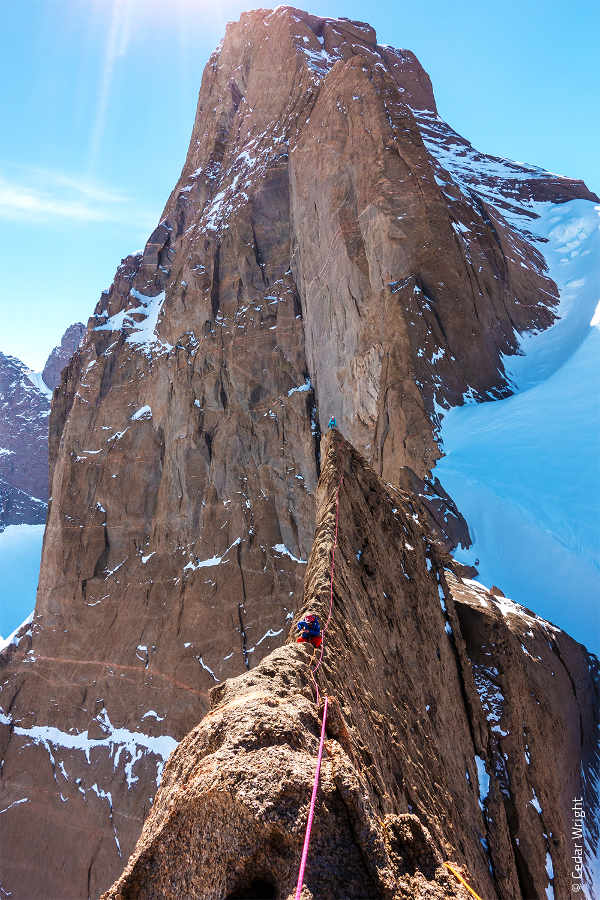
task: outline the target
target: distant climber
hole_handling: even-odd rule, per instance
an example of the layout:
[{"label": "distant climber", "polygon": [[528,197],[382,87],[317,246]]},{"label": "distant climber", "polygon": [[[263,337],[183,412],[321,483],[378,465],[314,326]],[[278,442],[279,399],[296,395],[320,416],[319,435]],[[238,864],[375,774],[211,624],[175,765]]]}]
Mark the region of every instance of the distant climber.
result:
[{"label": "distant climber", "polygon": [[328,426],[329,430],[337,428],[337,424],[336,419],[333,415],[329,421]]},{"label": "distant climber", "polygon": [[319,620],[317,616],[313,614],[309,614],[297,624],[297,628],[300,633],[297,639],[297,643],[310,643],[317,648],[321,646],[322,642],[321,628]]}]

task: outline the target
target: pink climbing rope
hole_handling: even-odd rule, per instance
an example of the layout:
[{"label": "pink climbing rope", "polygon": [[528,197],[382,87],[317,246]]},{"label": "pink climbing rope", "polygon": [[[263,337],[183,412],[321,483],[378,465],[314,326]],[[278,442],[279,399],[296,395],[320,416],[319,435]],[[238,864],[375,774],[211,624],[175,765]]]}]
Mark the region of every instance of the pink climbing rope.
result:
[{"label": "pink climbing rope", "polygon": [[328,697],[326,696],[324,702],[323,716],[318,756],[317,761],[310,806],[304,842],[297,885],[296,889],[295,900],[300,900],[302,889],[312,826],[313,821],[316,798],[318,790],[320,770],[323,752],[327,710],[328,704]]},{"label": "pink climbing rope", "polygon": [[[295,900],[300,900],[304,878],[314,814],[316,800],[318,789],[324,742],[328,702],[328,697],[325,695],[319,748],[308,817],[300,866],[295,896]],[[314,676],[321,664],[323,657],[325,633],[332,617],[333,605],[333,590],[335,559],[335,551],[337,546],[339,509],[339,494],[343,479],[342,475],[336,492],[336,516],[335,533],[330,572],[330,593],[329,614],[323,630],[323,637],[319,659],[314,669],[311,669],[311,677],[316,693],[316,701],[318,707],[320,696],[318,686]]]}]

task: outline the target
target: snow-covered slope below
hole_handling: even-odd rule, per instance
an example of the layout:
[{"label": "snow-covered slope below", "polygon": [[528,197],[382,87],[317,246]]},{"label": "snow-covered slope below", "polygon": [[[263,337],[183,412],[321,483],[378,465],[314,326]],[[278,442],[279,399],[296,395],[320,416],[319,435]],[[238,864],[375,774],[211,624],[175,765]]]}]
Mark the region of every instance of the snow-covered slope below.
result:
[{"label": "snow-covered slope below", "polygon": [[600,505],[598,491],[600,468],[600,408],[599,404],[600,316],[595,309],[600,300],[600,206],[581,199],[562,204],[542,203],[519,204],[539,216],[535,220],[514,211],[502,210],[513,226],[537,236],[536,246],[546,259],[550,275],[559,287],[561,301],[556,324],[543,333],[524,335],[520,342],[524,356],[505,358],[505,365],[517,392],[511,397],[490,403],[467,403],[444,414],[441,435],[445,454],[435,471],[467,519],[474,543],[470,551],[457,550],[457,558],[477,564],[483,582],[498,584],[511,597],[560,625],[592,650],[600,651],[600,623],[596,605],[600,590]]}]

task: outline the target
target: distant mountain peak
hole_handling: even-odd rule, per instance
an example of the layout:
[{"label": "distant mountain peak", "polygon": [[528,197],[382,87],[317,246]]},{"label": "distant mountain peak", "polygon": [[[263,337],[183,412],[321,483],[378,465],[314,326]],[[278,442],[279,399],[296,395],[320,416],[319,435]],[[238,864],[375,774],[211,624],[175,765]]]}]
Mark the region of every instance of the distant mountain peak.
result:
[{"label": "distant mountain peak", "polygon": [[0,533],[7,525],[16,524],[35,525],[45,523],[48,491],[48,422],[53,390],[60,382],[60,375],[80,343],[85,332],[85,326],[78,322],[67,328],[59,345],[52,350],[42,373],[32,371],[18,358],[0,352]]},{"label": "distant mountain peak", "polygon": [[77,322],[68,327],[63,335],[60,345],[55,346],[49,355],[42,373],[42,379],[45,385],[52,391],[57,387],[60,382],[60,377],[63,370],[69,362],[75,351],[79,346],[86,330],[85,324]]},{"label": "distant mountain peak", "polygon": [[25,364],[17,358],[0,353],[0,532],[6,525],[23,523],[36,524],[44,522],[46,513],[45,502],[48,494],[47,453],[48,418],[50,410],[50,398],[35,380],[36,376],[28,370]]}]

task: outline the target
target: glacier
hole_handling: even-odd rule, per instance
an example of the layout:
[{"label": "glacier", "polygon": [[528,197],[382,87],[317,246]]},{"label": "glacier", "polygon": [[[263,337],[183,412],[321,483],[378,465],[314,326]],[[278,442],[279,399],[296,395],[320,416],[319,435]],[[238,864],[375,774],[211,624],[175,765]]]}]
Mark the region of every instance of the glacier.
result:
[{"label": "glacier", "polygon": [[544,256],[550,275],[560,290],[558,321],[544,332],[524,334],[520,339],[521,355],[505,357],[504,365],[516,393],[505,399],[482,403],[468,402],[444,414],[440,436],[444,455],[434,470],[468,521],[474,545],[468,550],[461,547],[454,554],[461,562],[476,564],[482,581],[497,584],[508,596],[562,627],[594,652],[600,651],[600,618],[596,601],[600,594],[600,416],[598,364],[600,359],[600,206],[584,199],[559,204],[532,202],[526,205],[539,217],[533,220],[517,213],[503,213],[513,227],[526,229],[537,237],[536,246]]}]

